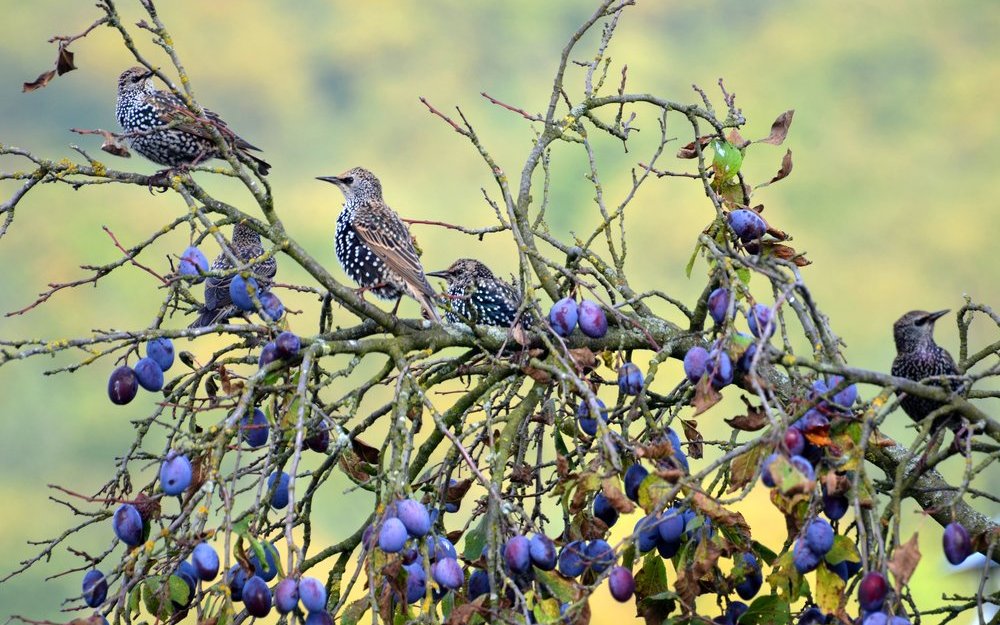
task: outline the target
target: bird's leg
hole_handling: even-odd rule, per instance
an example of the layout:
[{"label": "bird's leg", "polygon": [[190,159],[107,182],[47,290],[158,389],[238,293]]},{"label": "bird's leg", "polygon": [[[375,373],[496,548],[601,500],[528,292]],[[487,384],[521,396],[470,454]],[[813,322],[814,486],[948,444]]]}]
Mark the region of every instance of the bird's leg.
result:
[{"label": "bird's leg", "polygon": [[165,193],[170,187],[169,179],[173,174],[176,168],[165,168],[167,169],[160,170],[151,175],[147,179],[147,188],[150,194],[155,194],[154,187],[160,188],[160,193]]},{"label": "bird's leg", "polygon": [[403,297],[402,292],[397,299],[394,306],[390,314],[394,317],[396,316],[398,309]]}]

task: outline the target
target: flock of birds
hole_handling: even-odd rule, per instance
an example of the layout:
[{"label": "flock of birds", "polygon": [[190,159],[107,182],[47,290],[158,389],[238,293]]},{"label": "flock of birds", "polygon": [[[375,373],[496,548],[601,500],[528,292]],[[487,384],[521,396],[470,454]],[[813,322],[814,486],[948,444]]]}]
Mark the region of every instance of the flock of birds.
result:
[{"label": "flock of birds", "polygon": [[[449,287],[444,297],[445,321],[510,327],[516,321],[522,298],[517,288],[496,276],[478,260],[463,258],[444,271],[425,273],[405,222],[384,202],[381,184],[371,172],[358,166],[340,175],[318,178],[335,185],[345,195],[344,207],[336,222],[335,253],[346,274],[364,291],[369,291],[379,298],[398,302],[404,294],[416,299],[426,317],[438,322],[442,321],[436,306],[443,301],[427,281],[427,275],[445,279]],[[260,150],[231,131],[220,117],[207,109],[200,120],[176,94],[155,88],[152,81],[153,72],[145,67],[133,67],[120,74],[116,114],[130,148],[152,161],[171,170],[187,168],[210,159],[226,157],[213,138],[212,128],[223,136],[232,152],[265,176],[271,165],[251,153]],[[911,311],[898,320],[893,328],[897,354],[891,369],[893,375],[916,381],[938,377],[937,383],[953,390],[958,386],[954,378],[961,375],[952,356],[933,341],[934,322],[947,312]],[[212,277],[206,281],[204,306],[194,326],[212,325],[237,315],[229,296],[229,277]],[[243,223],[235,224],[230,252],[245,264],[265,255],[259,234]],[[914,396],[903,396],[901,408],[915,421],[920,421],[942,406],[939,402]],[[262,289],[269,288],[277,269],[274,256],[253,264],[253,271]],[[934,430],[946,426],[958,433],[962,425],[957,414],[953,413],[935,416]],[[234,269],[227,254],[220,254],[211,266],[215,273]]]},{"label": "flock of birds", "polygon": [[[380,181],[369,171],[358,166],[340,175],[319,177],[339,188],[345,197],[344,207],[337,220],[335,234],[335,254],[347,274],[360,288],[379,298],[398,302],[404,294],[415,298],[427,318],[440,322],[437,294],[427,280],[427,275],[443,278],[448,283],[445,320],[454,323],[465,322],[509,327],[514,323],[521,300],[519,289],[494,275],[482,262],[461,258],[445,270],[425,275],[414,242],[402,220],[384,201]],[[171,170],[187,168],[207,160],[225,157],[211,134],[212,126],[224,137],[233,152],[266,176],[271,165],[251,153],[259,149],[232,132],[218,114],[205,110],[206,120],[198,119],[175,93],[157,89],[152,82],[153,72],[144,67],[133,67],[123,72],[119,78],[116,114],[129,146],[144,157]],[[193,326],[213,325],[237,315],[227,291],[232,276],[210,278],[206,281],[205,304]],[[259,234],[243,223],[235,224],[229,252],[245,264],[265,255]],[[274,256],[251,265],[259,287],[268,289],[277,269]],[[227,254],[222,253],[212,262],[213,273],[234,269]]]}]

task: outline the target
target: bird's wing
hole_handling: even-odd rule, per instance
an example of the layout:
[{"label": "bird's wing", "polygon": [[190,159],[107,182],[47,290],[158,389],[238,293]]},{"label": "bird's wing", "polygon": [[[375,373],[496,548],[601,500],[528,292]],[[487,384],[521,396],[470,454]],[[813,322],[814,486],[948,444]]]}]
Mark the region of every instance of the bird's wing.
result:
[{"label": "bird's wing", "polygon": [[393,211],[382,203],[372,203],[369,210],[358,210],[352,224],[361,240],[395,273],[405,282],[418,291],[433,297],[436,293],[427,281],[413,241],[405,225]]},{"label": "bird's wing", "polygon": [[[213,140],[207,124],[192,113],[183,101],[171,92],[158,90],[148,96],[158,105],[166,124],[172,124],[174,129],[209,140]],[[240,137],[228,127],[225,121],[214,112],[206,108],[204,110],[205,116],[228,141],[237,148],[245,150],[261,150]]]}]

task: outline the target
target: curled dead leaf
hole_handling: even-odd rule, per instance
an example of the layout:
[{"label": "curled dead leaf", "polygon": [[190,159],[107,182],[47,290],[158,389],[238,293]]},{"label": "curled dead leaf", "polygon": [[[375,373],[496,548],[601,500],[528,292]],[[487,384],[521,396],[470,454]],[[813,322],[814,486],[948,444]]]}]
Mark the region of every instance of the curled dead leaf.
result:
[{"label": "curled dead leaf", "polygon": [[103,133],[104,137],[104,141],[101,146],[101,150],[114,155],[125,158],[130,158],[131,154],[125,146],[118,142],[117,138],[111,133],[106,131]]},{"label": "curled dead leaf", "polygon": [[[688,420],[680,419],[685,433],[685,437],[689,443],[687,447],[688,451],[687,453],[691,458],[698,459],[703,458],[703,437],[697,429],[697,422],[693,420]],[[675,450],[675,452],[680,452],[683,450]]]},{"label": "curled dead leaf", "polygon": [[747,408],[747,414],[743,415],[737,415],[724,421],[735,429],[743,431],[757,431],[765,427],[769,422],[765,413],[760,407],[753,406],[745,396],[741,396],[741,399]]},{"label": "curled dead leaf", "polygon": [[888,562],[887,566],[894,576],[895,588],[897,595],[901,592],[902,587],[907,584],[913,573],[921,558],[918,542],[918,534],[914,533],[912,537],[905,543],[899,546],[893,551],[893,555]]},{"label": "curled dead leaf", "polygon": [[752,143],[748,140],[741,136],[739,132],[735,128],[730,131],[727,137],[727,140],[736,147],[740,149],[744,148]]},{"label": "curled dead leaf", "polygon": [[598,361],[593,351],[586,347],[581,347],[568,350],[569,354],[573,361],[574,365],[578,371],[585,371],[594,369],[597,365]]},{"label": "curled dead leaf", "polygon": [[[692,141],[681,148],[677,153],[677,158],[684,159],[692,159],[697,157],[697,150],[695,146],[696,142]],[[710,135],[706,135],[698,138],[697,142],[703,149],[711,142],[714,137]]]},{"label": "curled dead leaf", "polygon": [[40,89],[46,86],[56,75],[55,70],[50,70],[41,74],[33,81],[23,83],[22,92],[26,93]]},{"label": "curled dead leaf", "polygon": [[56,64],[56,72],[60,76],[73,70],[77,69],[74,63],[74,53],[70,51],[67,46],[59,45],[58,54]]},{"label": "curled dead leaf", "polygon": [[530,366],[526,366],[521,369],[523,373],[540,384],[549,384],[552,380],[552,376],[547,371]]},{"label": "curled dead leaf", "polygon": [[781,145],[786,138],[794,115],[794,108],[784,112],[776,118],[771,127],[770,133],[768,137],[757,141],[759,143],[765,143],[775,145]]},{"label": "curled dead leaf", "polygon": [[695,386],[695,394],[692,403],[695,409],[695,416],[699,415],[718,403],[722,399],[722,395],[711,386],[708,376],[703,376]]},{"label": "curled dead leaf", "polygon": [[630,513],[635,510],[634,502],[630,501],[617,485],[617,480],[605,479],[602,483],[602,492],[611,504],[619,513],[626,514]]},{"label": "curled dead leaf", "polygon": [[371,464],[377,464],[379,457],[379,450],[366,443],[358,438],[356,437],[351,440],[352,450],[365,462]]}]

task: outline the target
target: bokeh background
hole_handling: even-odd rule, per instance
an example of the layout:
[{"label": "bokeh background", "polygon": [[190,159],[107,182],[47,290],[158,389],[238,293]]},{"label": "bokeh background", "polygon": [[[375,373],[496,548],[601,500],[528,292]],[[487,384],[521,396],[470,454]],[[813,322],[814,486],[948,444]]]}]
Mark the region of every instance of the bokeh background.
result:
[{"label": "bokeh background", "polygon": [[[616,68],[628,63],[629,89],[693,103],[692,82],[709,89],[723,76],[749,120],[743,136],[763,138],[776,114],[794,107],[796,118],[784,147],[753,146],[744,165],[752,180],[764,181],[776,171],[786,146],[794,150],[792,177],[758,194],[772,223],[794,235],[794,244],[815,262],[803,272],[855,365],[885,371],[893,357],[890,324],[907,309],[958,308],[963,296],[1000,306],[1000,264],[995,253],[1000,224],[995,178],[1000,167],[1000,4],[984,1],[825,1],[808,3],[642,0],[626,14],[610,50]],[[560,48],[595,4],[584,0],[434,1],[277,3],[258,0],[172,0],[159,6],[202,102],[221,113],[238,132],[265,149],[279,211],[292,235],[333,268],[331,238],[340,194],[312,178],[364,164],[382,177],[389,203],[405,216],[482,226],[493,219],[479,189],[495,190],[489,173],[471,147],[417,101],[423,95],[445,112],[460,104],[497,160],[510,173],[519,171],[534,135],[527,122],[482,100],[481,90],[533,112],[544,108]],[[44,368],[67,362],[37,360],[0,367],[0,577],[36,551],[26,540],[52,537],[72,521],[66,509],[47,500],[46,484],[56,482],[86,493],[104,482],[133,433],[129,420],[143,415],[154,399],[147,393],[125,408],[110,406],[104,390],[111,363],[100,363],[72,375],[44,377]],[[68,128],[114,128],[116,76],[133,62],[113,31],[102,28],[72,46],[79,68],[36,93],[21,94],[20,85],[50,67],[56,51],[48,36],[78,32],[97,17],[91,2],[0,0],[4,19],[0,31],[0,140],[54,159],[74,155],[67,146],[75,142],[116,167],[151,173],[156,167],[135,157],[128,162],[99,152],[99,138],[72,135]],[[48,283],[81,277],[79,265],[108,262],[118,256],[100,226],[107,225],[129,246],[185,210],[179,198],[136,189],[46,187],[30,193],[0,248],[0,310],[21,309]],[[659,288],[691,303],[703,287],[704,264],[687,280],[683,270],[698,232],[711,218],[710,206],[692,181],[666,179],[648,184],[629,210],[630,276],[637,289]],[[56,339],[87,334],[93,328],[145,328],[159,307],[159,293],[140,270],[127,268],[91,287],[61,293],[29,315],[0,319],[0,336]],[[597,215],[579,148],[561,145],[554,150],[551,224],[557,236],[591,232]],[[52,561],[0,585],[0,613],[61,620],[59,602],[79,591],[78,577],[44,580],[70,561],[62,549]],[[919,530],[924,559],[912,584],[916,596],[932,605],[945,593],[974,593],[974,577],[953,572],[940,555],[940,529],[906,502],[908,531]],[[459,254],[484,257],[501,273],[516,269],[512,242],[496,234],[481,242],[451,231],[415,225],[427,268],[444,268]],[[603,141],[598,154],[609,199],[627,190],[630,168],[647,158],[657,116],[638,108],[640,133],[629,155],[614,141]],[[331,489],[318,510],[320,541],[333,541],[358,527],[372,501]],[[759,488],[742,507],[758,538],[776,549],[784,538],[783,524]],[[182,230],[139,258],[160,269],[188,243]],[[594,601],[601,621],[629,622],[632,612],[599,590]],[[291,326],[304,333],[314,326],[316,302],[287,296],[292,307],[306,310]],[[226,181],[209,183],[223,198],[249,209],[238,187]],[[725,436],[722,409],[701,419],[707,438]],[[957,349],[954,316],[938,324],[939,343]],[[914,436],[901,414],[885,430],[906,442]],[[995,330],[977,324],[972,337],[980,345],[997,339]],[[144,32],[136,34],[143,51],[169,68]],[[108,536],[82,536],[79,546],[98,550]],[[581,72],[571,69],[566,86],[579,94]],[[671,120],[672,135],[686,137],[683,122]],[[996,471],[981,477],[981,486],[1000,482]],[[302,279],[286,262],[283,281]],[[23,162],[4,160],[3,170],[24,169]],[[574,58],[586,59],[594,48],[583,44]],[[660,164],[677,170],[688,165],[669,158]],[[208,352],[211,342],[180,347]],[[137,10],[124,0],[122,10],[138,19]]]}]

